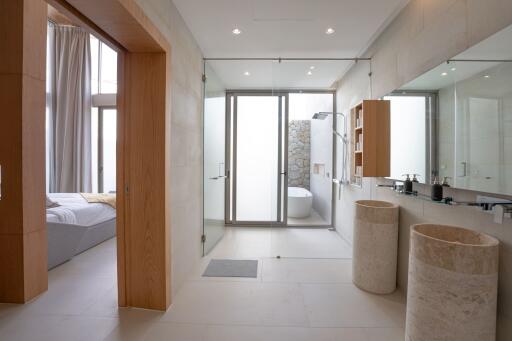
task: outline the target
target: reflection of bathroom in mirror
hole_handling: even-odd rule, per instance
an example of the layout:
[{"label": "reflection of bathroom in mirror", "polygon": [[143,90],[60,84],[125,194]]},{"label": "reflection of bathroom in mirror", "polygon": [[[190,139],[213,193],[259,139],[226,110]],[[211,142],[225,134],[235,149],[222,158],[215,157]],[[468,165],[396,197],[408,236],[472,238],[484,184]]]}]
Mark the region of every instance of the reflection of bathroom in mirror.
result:
[{"label": "reflection of bathroom in mirror", "polygon": [[453,187],[491,193],[512,194],[512,43],[512,25],[417,78],[384,98],[391,100],[391,179],[403,179],[402,174],[419,174],[420,183],[431,183],[435,177],[443,178],[448,176],[448,183]]}]

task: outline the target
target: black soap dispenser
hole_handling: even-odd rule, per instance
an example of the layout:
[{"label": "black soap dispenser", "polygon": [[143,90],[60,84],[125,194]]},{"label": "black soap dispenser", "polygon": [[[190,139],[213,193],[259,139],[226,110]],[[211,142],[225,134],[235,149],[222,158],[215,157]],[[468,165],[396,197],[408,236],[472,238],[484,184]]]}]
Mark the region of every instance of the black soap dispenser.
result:
[{"label": "black soap dispenser", "polygon": [[450,187],[449,182],[448,184],[448,180],[450,177],[445,176],[443,179],[442,186],[445,187]]},{"label": "black soap dispenser", "polygon": [[405,174],[403,175],[407,177],[406,178],[404,182],[404,193],[407,194],[411,194],[413,191],[413,183],[410,177],[410,174]]},{"label": "black soap dispenser", "polygon": [[415,183],[419,183],[418,176],[420,176],[420,174],[412,174],[413,176],[412,182]]},{"label": "black soap dispenser", "polygon": [[431,187],[431,199],[434,201],[442,201],[443,197],[443,187],[440,183],[437,177],[435,177],[434,182]]}]

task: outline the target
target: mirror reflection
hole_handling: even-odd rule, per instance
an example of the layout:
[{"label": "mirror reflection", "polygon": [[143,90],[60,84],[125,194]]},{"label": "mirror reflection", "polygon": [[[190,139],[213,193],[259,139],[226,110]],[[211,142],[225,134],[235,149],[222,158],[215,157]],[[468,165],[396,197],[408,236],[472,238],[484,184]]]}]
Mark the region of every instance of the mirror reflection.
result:
[{"label": "mirror reflection", "polygon": [[512,194],[512,44],[506,42],[512,41],[512,26],[511,26],[412,81],[385,97],[391,101],[391,179],[403,179],[405,174],[417,174],[418,182],[430,184],[436,179],[443,180],[453,187],[491,193]]}]

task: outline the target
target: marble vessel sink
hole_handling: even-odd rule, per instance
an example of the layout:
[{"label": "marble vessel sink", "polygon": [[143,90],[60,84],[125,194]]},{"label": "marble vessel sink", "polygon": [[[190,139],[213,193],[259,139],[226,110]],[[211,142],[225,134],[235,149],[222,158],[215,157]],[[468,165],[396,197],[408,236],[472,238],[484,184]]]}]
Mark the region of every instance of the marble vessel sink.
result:
[{"label": "marble vessel sink", "polygon": [[411,226],[411,236],[407,301],[406,328],[406,340],[425,341],[429,340],[450,341],[494,341],[496,332],[496,314],[497,306],[499,241],[490,236],[460,227],[429,224],[420,224]]},{"label": "marble vessel sink", "polygon": [[353,253],[353,283],[358,287],[366,291],[379,294],[387,294],[393,292],[396,288],[397,250],[398,252],[398,224],[399,206],[389,202],[372,200],[361,200],[355,202],[356,210],[354,222]]}]

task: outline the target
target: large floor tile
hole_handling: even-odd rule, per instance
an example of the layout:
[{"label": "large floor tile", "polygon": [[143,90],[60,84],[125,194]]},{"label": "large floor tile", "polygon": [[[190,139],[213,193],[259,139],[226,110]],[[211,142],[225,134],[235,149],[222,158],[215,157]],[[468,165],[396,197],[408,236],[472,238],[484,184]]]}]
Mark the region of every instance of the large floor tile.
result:
[{"label": "large floor tile", "polygon": [[398,292],[390,295],[376,295],[365,292],[357,288],[352,284],[301,284],[303,295],[310,322],[312,327],[403,327],[405,318],[405,305],[403,297]]},{"label": "large floor tile", "polygon": [[227,228],[224,237],[212,251],[209,256],[216,258],[235,258],[240,259],[253,258],[270,257],[272,256],[271,249],[271,228],[260,228],[239,227],[235,228]]},{"label": "large floor tile", "polygon": [[14,319],[8,324],[0,328],[0,340],[19,341],[67,341],[71,340],[82,341],[102,340],[115,328],[118,323],[118,319],[104,319],[76,317],[48,316],[28,316],[22,319]]},{"label": "large floor tile", "polygon": [[404,333],[402,329],[398,328],[314,328],[292,327],[268,327],[236,326],[209,326],[206,331],[205,341],[289,341],[370,341],[399,341],[404,339]]},{"label": "large floor tile", "polygon": [[291,259],[285,258],[277,259],[262,259],[262,280],[265,282],[281,282],[304,283],[351,283],[351,278],[352,264],[351,260],[337,259]]},{"label": "large floor tile", "polygon": [[193,281],[186,283],[175,299],[173,305],[161,320],[182,323],[252,325],[264,325],[307,326],[308,323],[300,287],[296,284],[250,283],[234,282],[208,282]]},{"label": "large floor tile", "polygon": [[288,217],[288,222],[287,220],[288,225],[312,226],[324,225],[328,225],[331,223],[327,220],[326,220],[322,217],[313,209],[312,208],[310,216],[305,218],[296,218]]},{"label": "large floor tile", "polygon": [[[183,324],[167,323],[156,323],[151,326],[142,339],[142,341],[168,341],[172,340],[181,341],[202,341],[206,340],[207,330],[208,326],[204,325]],[[222,341],[222,338],[217,340]]]},{"label": "large floor tile", "polygon": [[77,277],[89,278],[96,277],[104,277],[117,278],[117,272],[116,238],[112,238],[76,256],[69,261],[49,271],[49,280],[50,284],[54,281],[58,281],[64,278]]},{"label": "large floor tile", "polygon": [[78,278],[72,277],[54,282],[49,283],[48,291],[44,293],[32,302],[23,306],[23,314],[54,315],[79,315],[91,306],[101,296],[111,291],[116,284],[115,279],[107,277]]},{"label": "large floor tile", "polygon": [[365,337],[365,341],[400,341],[405,340],[405,332],[403,328],[365,328],[364,331]]},{"label": "large floor tile", "polygon": [[[142,341],[150,331],[161,319],[162,313],[152,312],[145,313],[144,310],[134,309],[129,309],[120,314],[118,325],[104,338],[104,341]],[[171,341],[171,338],[167,339]]]},{"label": "large floor tile", "polygon": [[307,258],[343,258],[350,259],[352,256],[352,251],[350,246],[337,232],[326,229],[310,229],[292,228],[280,229],[276,228],[272,229],[271,242],[271,252],[273,256]]},{"label": "large floor tile", "polygon": [[246,341],[309,341],[313,340],[318,341],[366,341],[363,330],[347,329],[343,331],[331,329],[315,328],[287,327],[249,327],[245,326],[241,327],[225,326],[210,326],[207,331],[206,341],[237,341],[241,340]]},{"label": "large floor tile", "polygon": [[115,285],[104,293],[98,294],[91,304],[86,307],[80,314],[86,316],[111,317],[118,317],[121,311],[118,305],[118,294],[117,285]]}]

